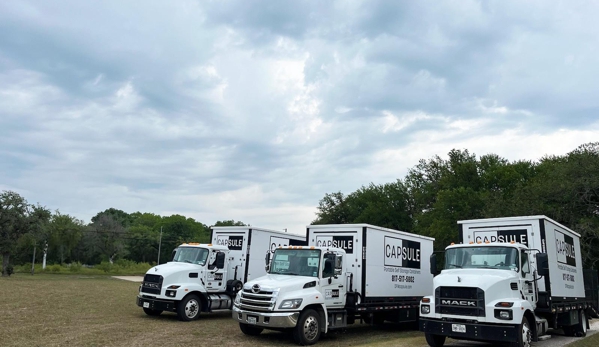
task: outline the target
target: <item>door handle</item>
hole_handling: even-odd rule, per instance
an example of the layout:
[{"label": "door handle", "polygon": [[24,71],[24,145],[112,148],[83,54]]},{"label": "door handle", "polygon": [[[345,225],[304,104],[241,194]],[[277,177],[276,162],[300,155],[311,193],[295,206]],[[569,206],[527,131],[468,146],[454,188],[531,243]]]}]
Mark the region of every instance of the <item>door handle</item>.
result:
[{"label": "door handle", "polygon": [[337,287],[342,288],[343,288],[343,285],[340,285]]}]

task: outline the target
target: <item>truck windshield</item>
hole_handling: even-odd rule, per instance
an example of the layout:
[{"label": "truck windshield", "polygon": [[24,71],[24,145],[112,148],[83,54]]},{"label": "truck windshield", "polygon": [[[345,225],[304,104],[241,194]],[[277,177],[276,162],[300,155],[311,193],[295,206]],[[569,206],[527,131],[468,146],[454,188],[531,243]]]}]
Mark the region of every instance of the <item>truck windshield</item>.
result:
[{"label": "truck windshield", "polygon": [[210,250],[204,248],[190,247],[179,247],[176,251],[172,261],[177,262],[183,262],[201,265],[205,265]]},{"label": "truck windshield", "polygon": [[499,247],[459,247],[446,250],[445,263],[445,269],[466,268],[478,268],[501,269],[507,270],[509,269],[517,271],[519,267],[518,252],[515,248],[497,246]]},{"label": "truck windshield", "polygon": [[271,263],[270,274],[280,274],[302,276],[318,277],[320,258],[320,250],[284,249],[277,249],[275,252]]}]

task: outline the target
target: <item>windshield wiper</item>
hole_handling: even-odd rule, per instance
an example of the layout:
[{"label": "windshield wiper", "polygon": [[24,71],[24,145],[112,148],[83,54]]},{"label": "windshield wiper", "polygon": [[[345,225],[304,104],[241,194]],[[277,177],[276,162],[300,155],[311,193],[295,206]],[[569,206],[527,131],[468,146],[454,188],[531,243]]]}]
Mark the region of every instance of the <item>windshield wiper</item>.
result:
[{"label": "windshield wiper", "polygon": [[446,264],[449,266],[453,266],[457,268],[463,268],[463,266],[455,264]]},{"label": "windshield wiper", "polygon": [[270,272],[270,274],[274,274],[289,275],[293,275],[298,276],[299,274],[297,273],[285,271],[281,271],[283,272]]}]

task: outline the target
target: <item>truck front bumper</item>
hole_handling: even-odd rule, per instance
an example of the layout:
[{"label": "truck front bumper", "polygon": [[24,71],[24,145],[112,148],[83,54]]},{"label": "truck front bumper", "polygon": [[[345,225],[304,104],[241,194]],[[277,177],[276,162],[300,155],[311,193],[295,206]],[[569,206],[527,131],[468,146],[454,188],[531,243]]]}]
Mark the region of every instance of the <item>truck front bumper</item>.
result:
[{"label": "truck front bumper", "polygon": [[232,317],[240,323],[254,325],[265,328],[274,328],[278,329],[283,328],[291,328],[296,327],[299,316],[299,312],[285,312],[281,313],[263,312],[246,311],[233,306],[233,310]]},{"label": "truck front bumper", "polygon": [[476,323],[469,323],[454,321],[449,321],[430,319],[426,319],[421,317],[419,321],[419,330],[428,334],[438,335],[451,337],[456,339],[485,341],[512,342],[518,342],[518,326],[505,324],[507,325]]},{"label": "truck front bumper", "polygon": [[176,302],[171,300],[164,300],[139,296],[137,296],[137,306],[154,310],[165,311],[176,312]]}]

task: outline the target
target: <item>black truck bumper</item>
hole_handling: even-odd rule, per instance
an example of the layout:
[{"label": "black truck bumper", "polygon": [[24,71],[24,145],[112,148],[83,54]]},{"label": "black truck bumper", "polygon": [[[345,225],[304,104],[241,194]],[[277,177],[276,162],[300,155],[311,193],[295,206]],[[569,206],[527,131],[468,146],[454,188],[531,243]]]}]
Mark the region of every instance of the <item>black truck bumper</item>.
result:
[{"label": "black truck bumper", "polygon": [[[457,339],[480,341],[518,342],[518,327],[514,325],[498,325],[492,324],[470,323],[446,321],[426,319],[420,318],[419,323],[419,330],[425,333],[451,337]],[[454,330],[458,330],[465,327],[465,332],[459,332]],[[454,326],[455,325],[460,325],[460,327]]]},{"label": "black truck bumper", "polygon": [[154,310],[165,311],[176,312],[176,303],[173,301],[153,299],[154,298],[148,298],[137,296],[137,306]]}]

